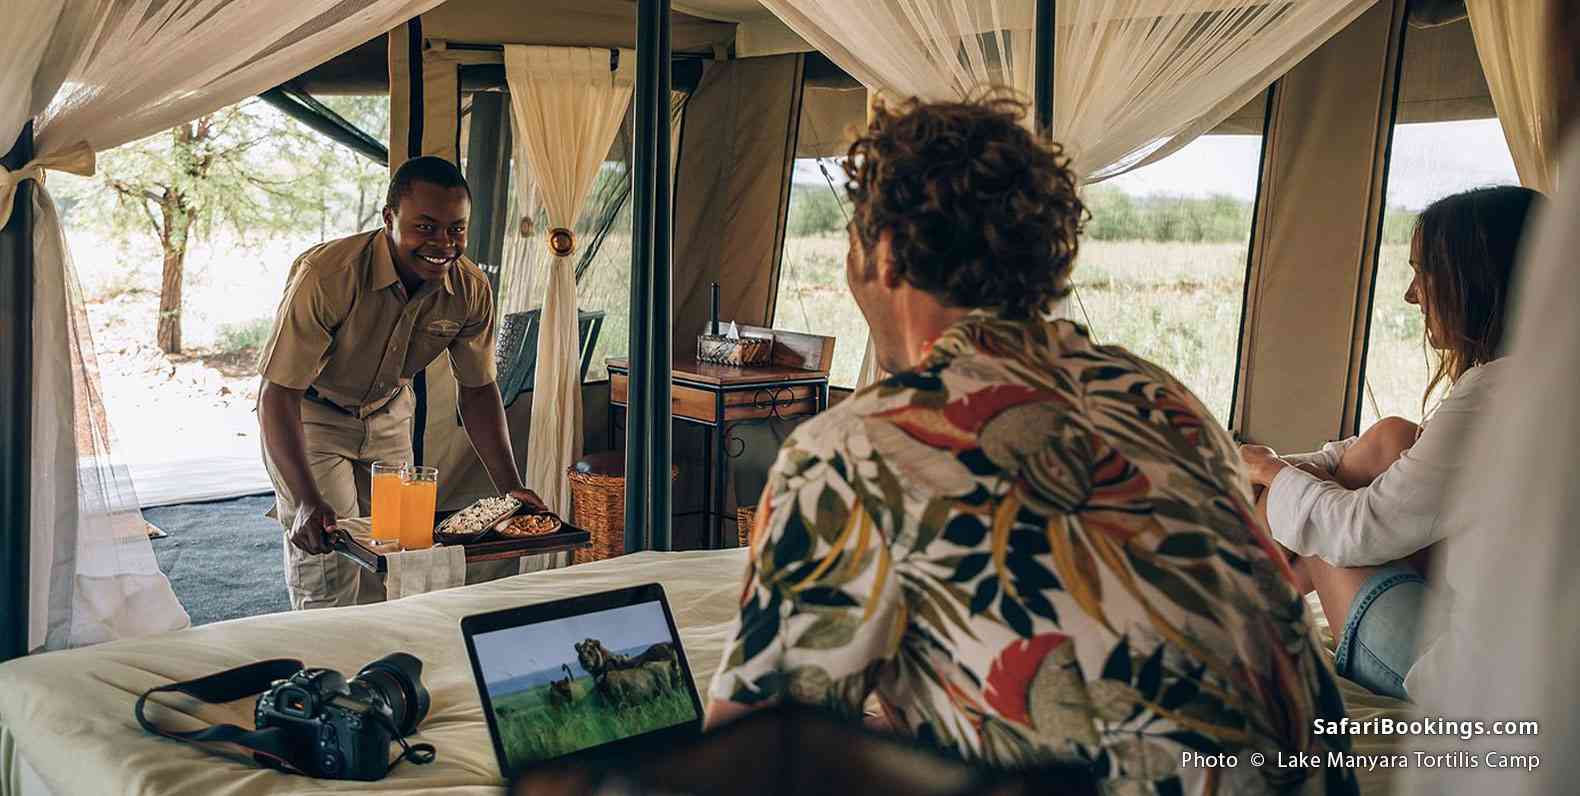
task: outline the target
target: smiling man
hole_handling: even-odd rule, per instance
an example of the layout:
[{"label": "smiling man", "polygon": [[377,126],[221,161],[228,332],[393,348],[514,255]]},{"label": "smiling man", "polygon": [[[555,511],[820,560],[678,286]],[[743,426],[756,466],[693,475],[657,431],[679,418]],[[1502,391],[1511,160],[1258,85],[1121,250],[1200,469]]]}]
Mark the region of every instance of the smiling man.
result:
[{"label": "smiling man", "polygon": [[504,411],[495,382],[493,300],[487,278],[464,256],[471,195],[461,171],[442,157],[418,157],[401,164],[392,178],[380,229],[326,242],[302,254],[293,265],[274,326],[258,365],[263,378],[258,408],[266,465],[276,492],[276,513],[285,530],[285,571],[292,608],[301,609],[381,601],[385,591],[375,576],[331,552],[337,518],[369,515],[372,461],[412,461],[413,377],[448,350],[459,387],[459,405],[467,434],[496,487],[533,504],[542,504],[521,482],[509,442]]}]

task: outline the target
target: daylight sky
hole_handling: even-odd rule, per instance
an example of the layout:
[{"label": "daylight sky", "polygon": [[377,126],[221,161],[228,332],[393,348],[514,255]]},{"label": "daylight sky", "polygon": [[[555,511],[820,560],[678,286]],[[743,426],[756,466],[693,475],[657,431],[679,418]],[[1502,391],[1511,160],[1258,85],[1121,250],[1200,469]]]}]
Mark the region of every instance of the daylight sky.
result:
[{"label": "daylight sky", "polygon": [[[1417,211],[1435,199],[1460,190],[1484,185],[1517,183],[1517,176],[1499,124],[1495,119],[1401,125],[1395,129],[1386,204]],[[1136,195],[1159,194],[1194,196],[1226,194],[1248,201],[1254,199],[1261,144],[1261,137],[1217,135],[1200,138],[1163,160],[1103,183]],[[797,162],[795,180],[799,183],[828,187],[812,159]],[[828,165],[837,187],[842,175],[832,163]]]},{"label": "daylight sky", "polygon": [[573,645],[587,638],[599,639],[607,649],[614,650],[671,640],[661,605],[656,601],[519,628],[478,635],[473,638],[486,684],[568,663],[575,667],[576,654]]}]

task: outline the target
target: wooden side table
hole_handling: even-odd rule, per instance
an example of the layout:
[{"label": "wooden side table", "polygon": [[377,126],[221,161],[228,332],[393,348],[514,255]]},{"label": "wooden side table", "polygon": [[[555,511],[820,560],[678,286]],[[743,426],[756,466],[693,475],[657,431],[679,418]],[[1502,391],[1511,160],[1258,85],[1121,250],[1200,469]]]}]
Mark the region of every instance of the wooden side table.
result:
[{"label": "wooden side table", "polygon": [[[720,532],[719,522],[727,520],[733,526],[735,514],[725,514],[725,496],[728,486],[728,461],[744,454],[745,441],[731,432],[741,422],[811,416],[827,409],[829,396],[828,369],[814,370],[782,365],[743,368],[698,362],[693,355],[676,357],[672,367],[672,412],[675,420],[704,427],[706,435],[704,462],[704,513],[707,523],[707,542],[710,548],[737,545],[737,534]],[[613,357],[607,361],[611,384],[609,422],[613,434],[617,409],[628,409],[629,383],[629,359]],[[832,338],[827,338],[829,359],[832,351]]]}]

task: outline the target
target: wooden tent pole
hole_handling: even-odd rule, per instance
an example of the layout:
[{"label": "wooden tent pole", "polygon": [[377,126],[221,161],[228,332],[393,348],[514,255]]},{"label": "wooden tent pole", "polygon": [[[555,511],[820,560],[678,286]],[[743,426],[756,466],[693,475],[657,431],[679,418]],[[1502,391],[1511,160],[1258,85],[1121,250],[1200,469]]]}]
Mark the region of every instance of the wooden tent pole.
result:
[{"label": "wooden tent pole", "polygon": [[653,160],[644,168],[651,171],[652,245],[651,308],[647,315],[649,333],[648,366],[648,407],[653,416],[647,427],[649,441],[646,462],[648,540],[652,550],[672,551],[672,424],[671,383],[673,324],[672,299],[672,262],[673,216],[671,181],[671,43],[670,0],[646,0],[655,8],[647,19],[650,29],[639,32],[639,40],[654,50],[648,60],[653,79],[639,78],[650,94],[642,111],[649,116],[654,146],[643,148]]},{"label": "wooden tent pole", "polygon": [[[28,652],[29,624],[30,491],[33,357],[32,350],[34,259],[33,244],[32,182],[24,181],[16,187],[13,213],[0,230],[0,374],[0,406],[11,407],[0,412],[0,585],[0,661],[24,656]],[[11,150],[0,159],[0,165],[9,170],[18,169],[33,158],[32,122],[27,123]]]},{"label": "wooden tent pole", "polygon": [[627,553],[649,549],[649,463],[651,427],[656,421],[657,407],[652,406],[652,379],[667,377],[667,373],[654,373],[651,366],[652,352],[653,267],[655,227],[654,165],[657,153],[657,132],[653,111],[656,98],[659,0],[639,0],[637,13],[635,93],[633,119],[633,189],[631,197],[633,213],[631,308],[629,335],[629,395],[627,407],[625,489],[625,546]]}]

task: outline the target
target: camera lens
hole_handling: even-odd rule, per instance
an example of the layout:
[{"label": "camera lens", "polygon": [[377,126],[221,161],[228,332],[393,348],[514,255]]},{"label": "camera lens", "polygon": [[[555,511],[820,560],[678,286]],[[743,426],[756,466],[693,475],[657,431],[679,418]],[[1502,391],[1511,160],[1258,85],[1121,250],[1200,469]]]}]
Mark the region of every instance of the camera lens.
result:
[{"label": "camera lens", "polygon": [[402,737],[409,735],[426,716],[430,707],[430,694],[420,681],[422,662],[408,653],[396,652],[366,665],[358,674],[356,680],[366,686],[371,692],[379,694],[392,711],[395,726]]}]

